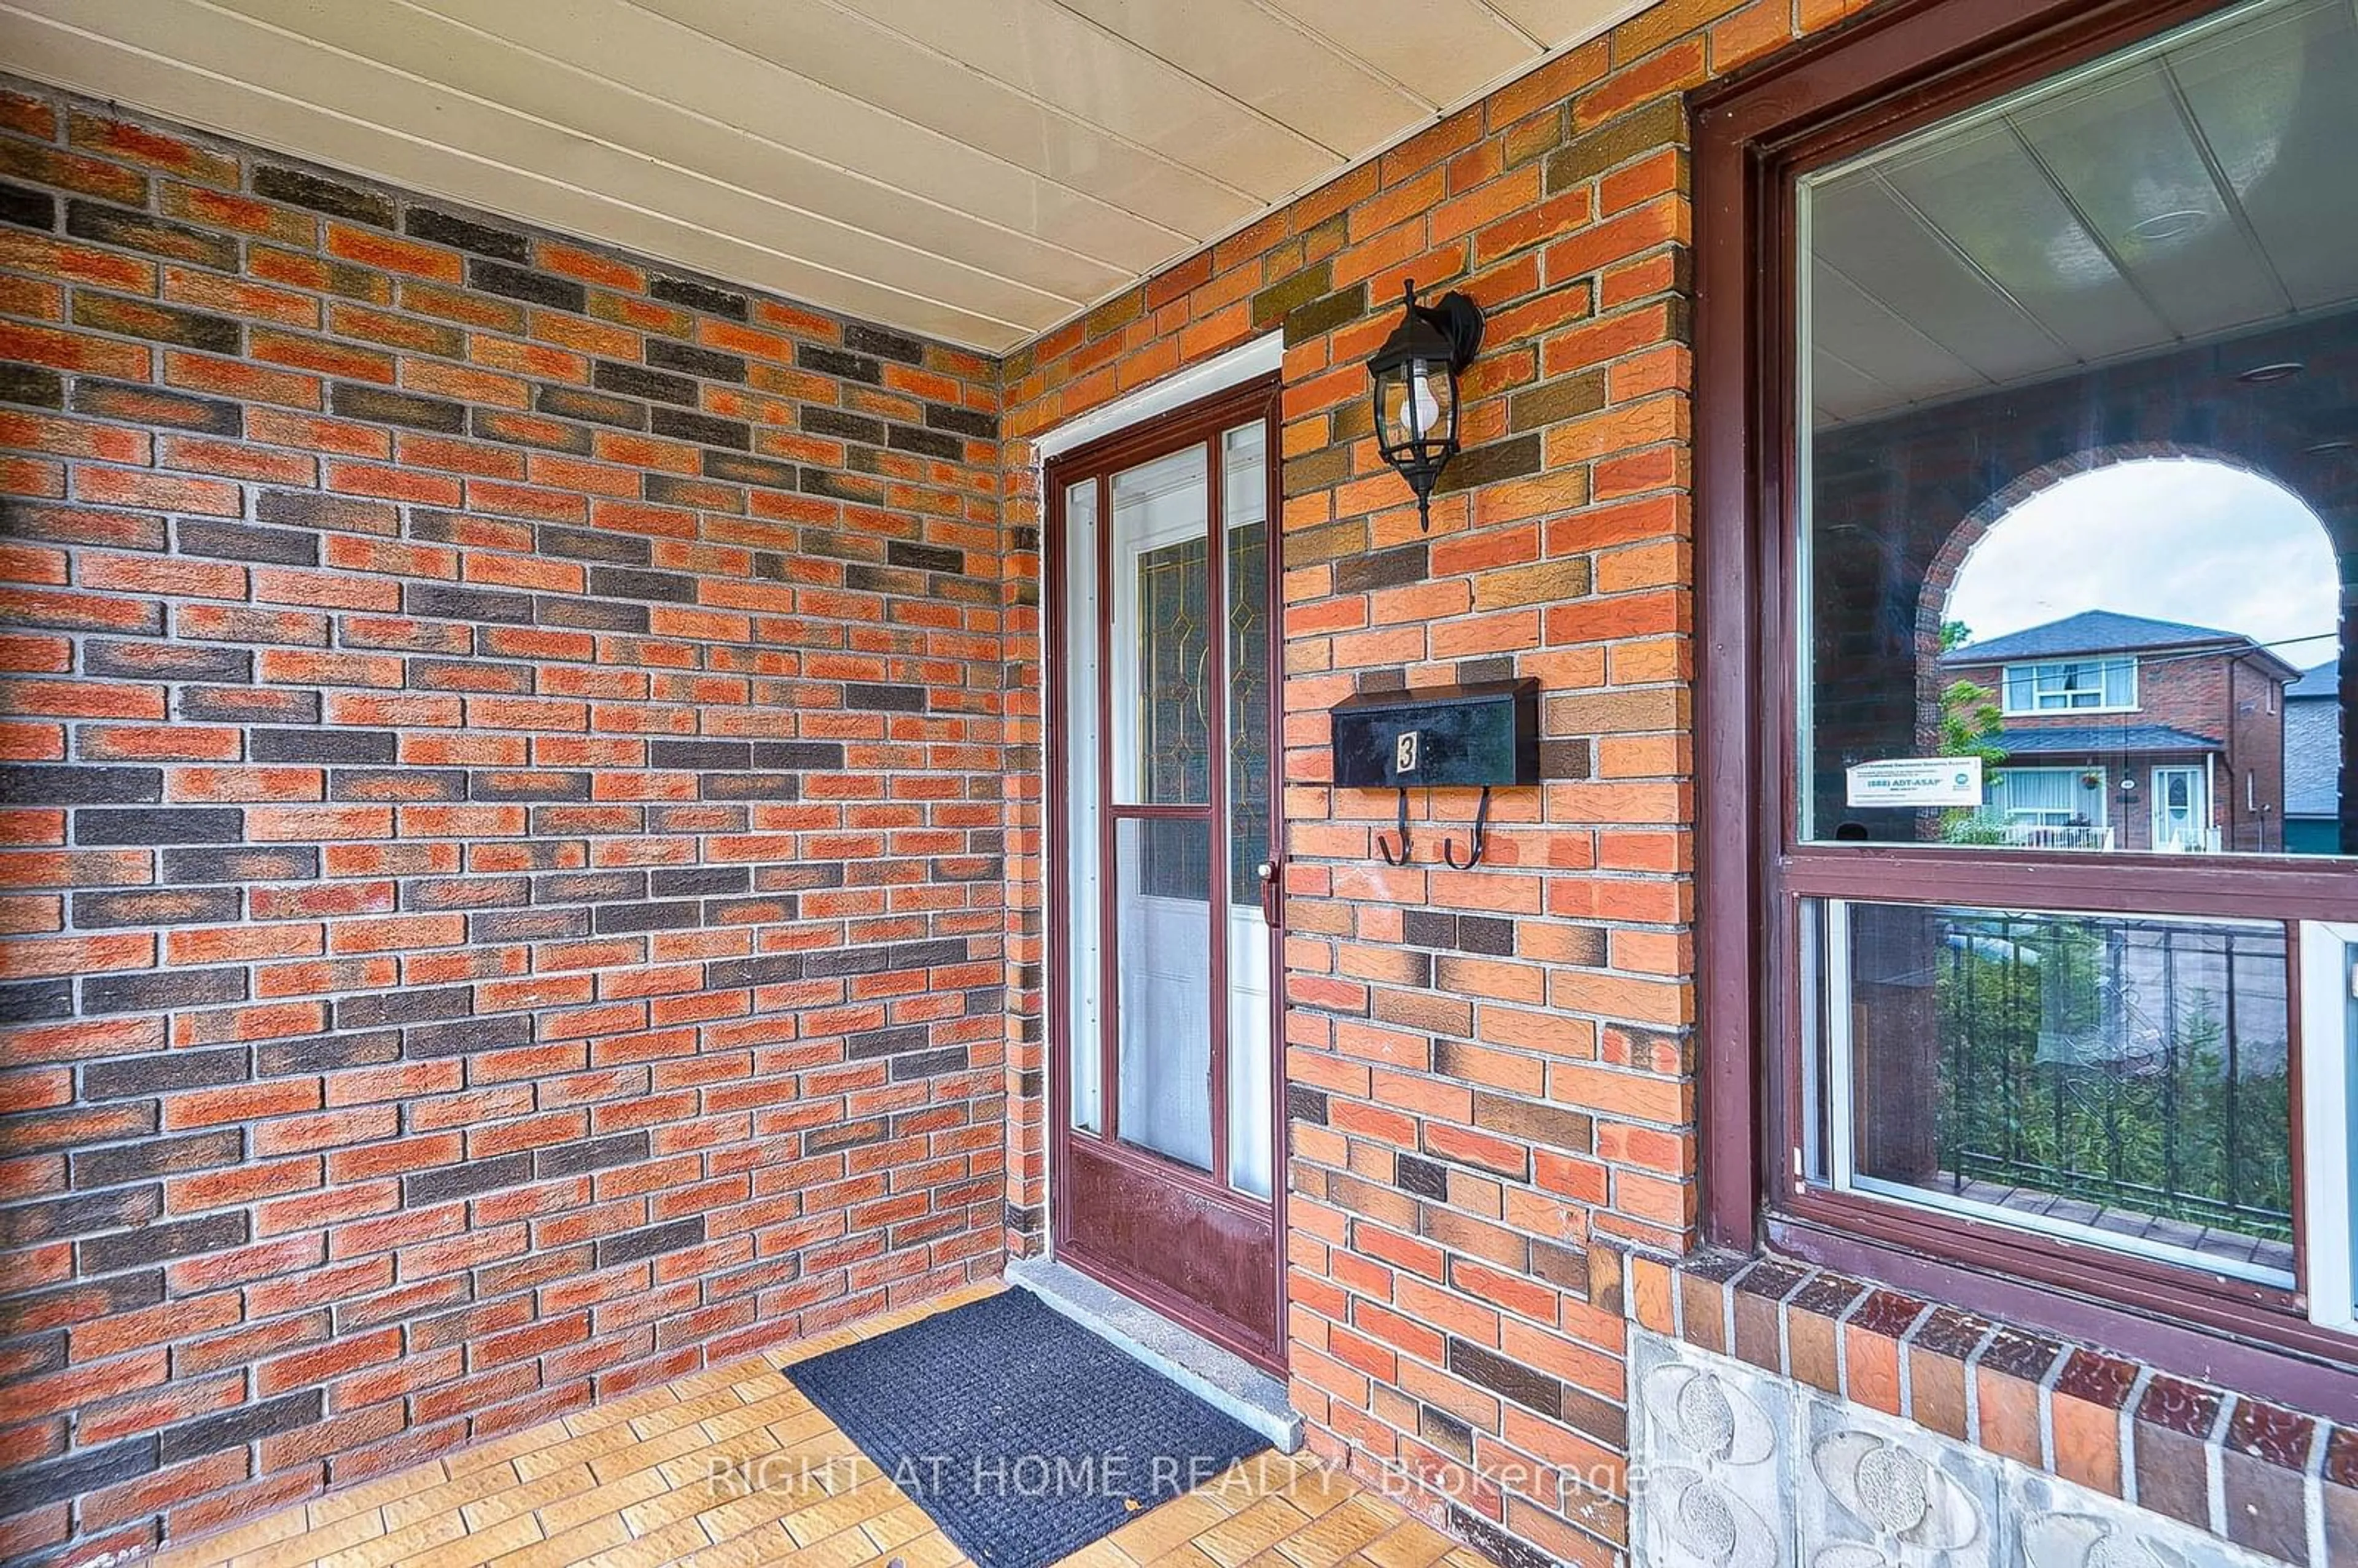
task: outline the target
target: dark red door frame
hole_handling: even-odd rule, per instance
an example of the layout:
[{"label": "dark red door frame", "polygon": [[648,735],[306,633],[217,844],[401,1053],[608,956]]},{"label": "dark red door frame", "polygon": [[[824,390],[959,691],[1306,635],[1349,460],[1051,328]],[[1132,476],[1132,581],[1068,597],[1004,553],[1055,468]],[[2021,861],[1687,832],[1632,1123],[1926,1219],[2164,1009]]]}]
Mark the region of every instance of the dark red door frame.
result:
[{"label": "dark red door frame", "polygon": [[[1141,1300],[1274,1372],[1283,1373],[1285,1175],[1282,898],[1265,884],[1261,907],[1270,925],[1271,1198],[1264,1202],[1228,1185],[1228,927],[1232,852],[1223,834],[1229,785],[1227,694],[1228,596],[1222,433],[1257,419],[1263,424],[1267,568],[1269,858],[1282,881],[1282,656],[1279,379],[1273,373],[1143,421],[1053,459],[1044,473],[1044,647],[1048,854],[1050,1202],[1052,1243],[1062,1260]],[[1071,1041],[1070,782],[1077,761],[1061,693],[1074,657],[1064,613],[1076,568],[1066,543],[1065,492],[1082,481],[1095,485],[1099,548],[1087,568],[1097,574],[1101,595],[1093,651],[1100,673],[1095,766],[1104,792],[1112,774],[1104,672],[1111,669],[1109,582],[1112,475],[1119,470],[1198,445],[1206,451],[1207,605],[1215,605],[1205,681],[1221,712],[1206,720],[1212,753],[1205,806],[1122,806],[1102,797],[1096,826],[1099,836],[1099,1134],[1072,1128]],[[1205,1173],[1120,1140],[1115,946],[1110,915],[1117,887],[1116,823],[1160,818],[1204,821],[1209,837],[1209,878],[1212,1172]],[[1092,1246],[1079,1206],[1118,1196],[1123,1202],[1166,1206],[1175,1246],[1186,1233],[1256,1237],[1267,1258],[1247,1310],[1238,1313],[1194,1297]]]},{"label": "dark red door frame", "polygon": [[1932,1292],[1955,1304],[2125,1350],[2173,1369],[2307,1406],[2358,1410],[2358,1379],[2320,1362],[2347,1361],[2348,1338],[2308,1325],[2297,1296],[2254,1287],[2211,1290],[2125,1255],[2050,1244],[1987,1224],[1939,1221],[1832,1194],[1799,1192],[1787,1153],[1794,1145],[1798,996],[1792,945],[1801,895],[1922,901],[1926,886],[1956,902],[2007,903],[2035,878],[2045,907],[2245,914],[2257,904],[2290,919],[2347,914],[2353,893],[2349,869],[2113,855],[2061,862],[2029,854],[1796,842],[1789,818],[1799,763],[1786,720],[1794,698],[1796,580],[1790,541],[1797,523],[1796,283],[1792,208],[1796,177],[2224,7],[2227,0],[1898,0],[1691,97],[1695,124],[1699,945],[1703,1224],[1707,1240],[1747,1251],[1765,1241],[1812,1260]]}]

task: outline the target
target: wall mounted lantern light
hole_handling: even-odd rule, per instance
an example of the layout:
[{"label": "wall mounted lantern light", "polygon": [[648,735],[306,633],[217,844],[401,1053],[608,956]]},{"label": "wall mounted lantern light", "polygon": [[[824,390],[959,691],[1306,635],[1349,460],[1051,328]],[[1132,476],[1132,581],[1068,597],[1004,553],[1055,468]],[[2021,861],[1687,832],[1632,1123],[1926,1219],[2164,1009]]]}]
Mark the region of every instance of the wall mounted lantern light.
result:
[{"label": "wall mounted lantern light", "polygon": [[1448,292],[1434,306],[1419,306],[1412,279],[1404,285],[1404,317],[1398,328],[1369,360],[1375,427],[1382,458],[1407,479],[1418,501],[1421,525],[1429,529],[1429,498],[1445,465],[1458,452],[1458,376],[1478,351],[1485,324],[1479,306],[1461,292]]}]

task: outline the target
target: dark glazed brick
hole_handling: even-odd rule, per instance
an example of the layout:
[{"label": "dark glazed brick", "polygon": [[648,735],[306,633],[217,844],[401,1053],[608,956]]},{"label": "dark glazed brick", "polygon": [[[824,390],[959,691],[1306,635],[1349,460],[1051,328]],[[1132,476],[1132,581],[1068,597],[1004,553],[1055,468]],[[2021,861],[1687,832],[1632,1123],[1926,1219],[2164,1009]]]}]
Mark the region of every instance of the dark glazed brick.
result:
[{"label": "dark glazed brick", "polygon": [[787,490],[799,489],[802,470],[794,465],[769,460],[708,449],[702,456],[702,470],[708,479]]},{"label": "dark glazed brick", "polygon": [[1403,1190],[1431,1200],[1445,1202],[1448,1198],[1446,1168],[1440,1163],[1406,1153],[1395,1154],[1395,1182]]},{"label": "dark glazed brick", "polygon": [[866,323],[851,322],[844,327],[843,341],[847,348],[860,353],[875,355],[913,364],[923,364],[925,346],[920,341]]},{"label": "dark glazed brick", "polygon": [[1329,1104],[1326,1093],[1295,1085],[1288,1085],[1286,1091],[1286,1109],[1288,1120],[1320,1126],[1327,1125]]},{"label": "dark glazed brick", "polygon": [[715,417],[668,407],[655,407],[651,410],[650,426],[654,433],[675,438],[743,451],[751,449],[751,427],[745,422]]},{"label": "dark glazed brick", "polygon": [[168,1465],[317,1423],[322,1417],[323,1392],[315,1388],[243,1406],[168,1429],[159,1433],[161,1460]]},{"label": "dark glazed brick", "polygon": [[56,806],[157,803],[162,800],[162,770],[158,768],[25,764],[0,764],[0,804],[11,806]]},{"label": "dark glazed brick", "polygon": [[537,412],[561,418],[576,419],[636,430],[646,429],[648,411],[643,404],[578,389],[545,385],[535,388],[534,406]]},{"label": "dark glazed brick", "polygon": [[336,1027],[341,1030],[373,1029],[392,1025],[442,1021],[468,1016],[472,1011],[472,992],[468,987],[371,992],[339,997],[334,1004]]},{"label": "dark glazed brick", "polygon": [[249,1217],[243,1212],[224,1212],[196,1218],[87,1239],[76,1244],[77,1266],[83,1274],[96,1274],[150,1265],[179,1258],[191,1257],[244,1245],[250,1238]]},{"label": "dark glazed brick", "polygon": [[648,365],[714,380],[742,384],[747,378],[747,362],[741,356],[685,345],[666,339],[649,338],[644,347],[644,358]]},{"label": "dark glazed brick", "polygon": [[317,847],[260,845],[215,849],[172,849],[163,851],[163,865],[166,880],[177,883],[287,881],[317,879],[320,872],[320,852]]},{"label": "dark glazed brick", "polygon": [[255,762],[360,764],[391,764],[396,760],[397,736],[391,730],[328,728],[324,729],[257,729],[249,732],[250,752]]},{"label": "dark glazed brick", "polygon": [[828,376],[874,384],[882,384],[882,368],[875,359],[807,344],[797,344],[795,361],[798,367]]},{"label": "dark glazed brick", "polygon": [[517,592],[413,581],[404,585],[404,610],[412,616],[505,624],[531,624],[535,619],[532,597]]},{"label": "dark glazed brick", "polygon": [[[5,1512],[12,1517],[44,1506],[96,1494],[152,1474],[159,1465],[159,1440],[151,1434],[75,1452],[37,1463],[13,1465],[7,1476]],[[44,1560],[28,1557],[17,1560],[28,1563]]]},{"label": "dark glazed brick", "polygon": [[459,434],[466,428],[468,412],[462,404],[349,383],[336,383],[331,388],[331,410],[341,417],[395,425],[448,434]]},{"label": "dark glazed brick", "polygon": [[240,266],[239,245],[233,238],[95,202],[77,200],[68,202],[65,231],[75,237],[188,262],[219,271],[236,272]]},{"label": "dark glazed brick", "polygon": [[970,1065],[968,1054],[963,1045],[924,1053],[900,1055],[892,1060],[891,1078],[895,1083],[911,1082],[965,1070]]},{"label": "dark glazed brick", "polygon": [[1877,1291],[1849,1317],[1849,1325],[1871,1333],[1893,1338],[1901,1337],[1926,1309],[1927,1303],[1920,1300],[1892,1292]]},{"label": "dark glazed brick", "polygon": [[959,460],[964,457],[964,442],[957,437],[902,425],[892,425],[889,429],[888,446],[892,449],[916,452],[946,460]]},{"label": "dark glazed brick", "polygon": [[245,650],[189,643],[98,641],[83,644],[83,667],[86,674],[117,678],[243,682],[251,680],[253,654]]},{"label": "dark glazed brick", "polygon": [[243,1157],[243,1131],[232,1129],[184,1135],[140,1140],[135,1142],[73,1152],[70,1156],[72,1185],[85,1189],[104,1187],[195,1171],[220,1169],[235,1164]]},{"label": "dark glazed brick", "polygon": [[1353,593],[1422,581],[1428,576],[1429,548],[1424,543],[1417,542],[1338,561],[1334,568],[1334,584],[1336,593]]},{"label": "dark glazed brick", "polygon": [[810,771],[841,770],[846,765],[843,745],[839,742],[816,741],[770,741],[754,743],[751,765],[761,768]]},{"label": "dark glazed brick", "polygon": [[142,385],[77,377],[71,401],[76,411],[103,417],[140,424],[167,426],[229,438],[243,434],[243,407],[235,403]]},{"label": "dark glazed brick", "polygon": [[317,534],[289,530],[263,528],[203,519],[183,518],[177,525],[177,547],[182,555],[256,564],[313,566],[319,562],[320,542]]},{"label": "dark glazed brick", "polygon": [[925,406],[925,420],[928,427],[986,441],[995,441],[999,438],[1000,424],[995,416],[965,407],[929,402]]},{"label": "dark glazed brick", "polygon": [[591,592],[614,598],[688,604],[697,602],[698,580],[689,576],[649,570],[599,567],[590,571],[590,585]]},{"label": "dark glazed brick", "polygon": [[230,318],[78,290],[73,297],[72,319],[77,325],[215,353],[237,354],[243,342],[242,325]]},{"label": "dark glazed brick", "polygon": [[48,193],[0,181],[0,222],[45,231],[53,229],[56,222],[56,199]]},{"label": "dark glazed brick", "polygon": [[[169,1051],[150,1055],[107,1059],[84,1065],[81,1077],[83,1094],[90,1098],[103,1099],[196,1088],[215,1087],[245,1080],[250,1075],[250,1061],[244,1046],[207,1050]],[[211,971],[238,976],[236,989],[243,993],[243,970]],[[200,982],[190,989],[202,991],[204,971],[193,971],[189,977]],[[168,973],[153,978],[162,981],[178,979],[179,975]],[[85,979],[85,989],[96,982]]]},{"label": "dark glazed brick", "polygon": [[235,922],[242,916],[243,890],[234,887],[213,889],[160,889],[134,892],[77,892],[72,899],[73,924],[83,928],[99,929]]},{"label": "dark glazed brick", "polygon": [[74,1010],[73,983],[70,979],[0,983],[0,1024],[17,1024],[54,1020],[72,1016]]},{"label": "dark glazed brick", "polygon": [[741,321],[748,319],[749,311],[748,301],[743,296],[686,278],[658,276],[650,280],[647,292],[654,298]]},{"label": "dark glazed brick", "polygon": [[587,311],[587,292],[583,284],[546,273],[531,271],[481,257],[471,257],[468,264],[468,282],[472,288],[579,313]]},{"label": "dark glazed brick", "polygon": [[412,1059],[426,1059],[525,1046],[533,1042],[532,1021],[528,1015],[512,1014],[496,1017],[424,1024],[409,1028],[403,1033],[403,1054]]},{"label": "dark glazed brick", "polygon": [[522,1184],[534,1179],[532,1152],[520,1152],[414,1173],[402,1178],[403,1206],[415,1207],[457,1200],[493,1190]]},{"label": "dark glazed brick", "polygon": [[[176,969],[152,975],[89,977],[81,981],[81,1011],[92,1015],[233,1003],[248,1000],[247,974],[243,968],[224,968],[210,969]],[[136,1058],[94,1065],[85,1070],[84,1092],[94,1098],[105,1098],[100,1083],[114,1081],[117,1065],[132,1075],[114,1093],[140,1093],[148,1089],[189,1086],[166,1081],[172,1070],[194,1070],[202,1059],[227,1054],[241,1057],[241,1064],[229,1078],[207,1080],[224,1083],[243,1075],[242,1053],[182,1052],[162,1058]],[[151,1063],[161,1064],[153,1078],[131,1071]]]},{"label": "dark glazed brick", "polygon": [[846,686],[844,703],[848,708],[910,712],[925,712],[930,708],[930,695],[925,687],[914,686],[884,686],[854,683]]},{"label": "dark glazed brick", "polygon": [[528,260],[528,243],[522,235],[493,228],[429,208],[411,206],[404,213],[404,232],[416,238],[441,243],[520,265]]},{"label": "dark glazed brick", "polygon": [[640,535],[592,529],[580,529],[550,524],[536,529],[536,546],[541,554],[614,565],[644,566],[652,559],[652,541]]},{"label": "dark glazed brick", "polygon": [[601,360],[595,362],[592,373],[593,384],[601,390],[638,398],[672,402],[694,408],[699,400],[699,389],[692,380],[613,361]]},{"label": "dark glazed brick", "polygon": [[579,1174],[648,1159],[650,1152],[649,1133],[639,1131],[599,1139],[578,1140],[535,1152],[535,1179]]},{"label": "dark glazed brick", "polygon": [[741,989],[795,982],[803,978],[803,959],[801,955],[783,954],[756,958],[719,961],[707,964],[704,981],[708,989]]},{"label": "dark glazed brick", "polygon": [[64,404],[63,378],[54,372],[25,364],[0,365],[0,402],[59,409]]},{"label": "dark glazed brick", "polygon": [[158,807],[152,809],[84,809],[74,817],[74,842],[84,845],[116,846],[237,843],[243,836],[243,813],[236,808]]},{"label": "dark glazed brick", "polygon": [[1447,1342],[1448,1370],[1517,1403],[1554,1419],[1560,1416],[1563,1407],[1563,1388],[1560,1380],[1454,1336]]},{"label": "dark glazed brick", "polygon": [[[2297,1565],[2309,1562],[2305,1487],[2300,1471],[2244,1450],[2231,1430],[2229,1442],[2218,1452],[2228,1538],[2236,1543]],[[2239,1401],[2232,1421],[2240,1419],[2246,1401]],[[2303,1417],[2301,1424],[2314,1428]]]},{"label": "dark glazed brick", "polygon": [[704,1218],[697,1217],[601,1238],[595,1244],[596,1266],[600,1269],[698,1244],[704,1239]]},{"label": "dark glazed brick", "polygon": [[252,188],[257,195],[388,230],[395,225],[395,206],[389,199],[289,168],[263,165],[253,170]]},{"label": "dark glazed brick", "polygon": [[1474,489],[1485,484],[1539,472],[1542,466],[1541,436],[1535,433],[1469,449],[1450,464],[1434,489],[1437,495]]},{"label": "dark glazed brick", "polygon": [[886,438],[886,426],[881,419],[829,408],[806,407],[800,415],[801,427],[806,433],[873,445],[883,445]]},{"label": "dark glazed brick", "polygon": [[267,1077],[329,1072],[351,1067],[384,1065],[401,1058],[402,1040],[398,1031],[378,1031],[362,1033],[321,1035],[260,1045],[256,1051],[256,1075]]},{"label": "dark glazed brick", "polygon": [[1283,323],[1284,343],[1289,348],[1328,333],[1364,317],[1368,309],[1367,285],[1362,281],[1303,304],[1287,314]]}]

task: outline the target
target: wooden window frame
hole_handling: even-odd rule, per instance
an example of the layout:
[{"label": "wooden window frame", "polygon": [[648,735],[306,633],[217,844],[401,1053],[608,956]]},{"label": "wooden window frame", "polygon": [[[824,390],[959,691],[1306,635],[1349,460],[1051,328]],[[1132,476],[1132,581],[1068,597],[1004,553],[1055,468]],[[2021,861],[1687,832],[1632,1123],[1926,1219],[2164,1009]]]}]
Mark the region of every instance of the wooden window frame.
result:
[{"label": "wooden window frame", "polygon": [[1699,993],[1703,1232],[1711,1244],[1751,1252],[1763,1246],[1971,1310],[2127,1352],[2155,1365],[2348,1420],[2358,1419],[2353,1336],[2309,1323],[2299,1294],[2253,1283],[2212,1284],[2184,1268],[2092,1246],[2046,1243],[1998,1224],[1932,1216],[1800,1185],[1787,1164],[1800,1110],[1800,902],[1805,897],[1921,902],[1895,890],[1938,885],[1944,900],[2005,907],[2023,898],[2022,876],[2036,874],[2044,908],[2247,916],[2255,895],[2287,921],[2348,918],[2352,872],[2288,864],[2094,853],[2063,858],[1992,849],[1963,858],[1934,846],[1797,844],[1789,823],[1798,775],[1793,737],[1797,445],[1794,178],[2219,10],[2232,0],[1897,0],[1693,95],[1696,265]]}]

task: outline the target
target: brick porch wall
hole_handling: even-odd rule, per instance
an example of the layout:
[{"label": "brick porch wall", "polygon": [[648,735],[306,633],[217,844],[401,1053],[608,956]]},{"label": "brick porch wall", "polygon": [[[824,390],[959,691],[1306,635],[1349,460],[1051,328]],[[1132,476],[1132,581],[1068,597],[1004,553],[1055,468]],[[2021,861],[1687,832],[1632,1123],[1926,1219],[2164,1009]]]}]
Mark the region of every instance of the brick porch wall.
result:
[{"label": "brick porch wall", "polygon": [[0,95],[0,569],[3,1064],[0,1558],[90,1557],[188,1534],[998,1269],[1003,1199],[1003,573],[995,364],[980,358],[35,92]]},{"label": "brick porch wall", "polygon": [[[1284,557],[1292,1393],[1322,1452],[1428,1477],[1427,1509],[1503,1562],[1608,1563],[1628,1543],[1623,1314],[1591,1295],[1591,1240],[1680,1251],[1697,1235],[1693,1019],[1692,552],[1686,90],[1860,7],[1801,0],[1670,0],[1011,357],[1004,367],[1012,522],[1021,535],[1040,521],[1039,470],[1025,438],[1267,330],[1284,331]],[[1355,691],[1511,675],[1542,682],[1543,787],[1498,793],[1486,865],[1465,873],[1437,864],[1443,837],[1466,834],[1475,791],[1412,796],[1418,863],[1397,871],[1377,860],[1373,835],[1391,826],[1392,795],[1329,788],[1326,708]],[[1486,343],[1465,384],[1466,441],[1422,535],[1407,488],[1375,452],[1363,362],[1397,323],[1402,278],[1433,291],[1462,287],[1487,312]],[[1044,1155],[1035,1107],[1019,1115],[1010,1154],[1019,1227],[1044,1215]],[[1028,796],[1012,849],[1018,872],[1036,878],[1040,824]],[[1039,1081],[1045,1053],[1035,1033],[1014,1046],[1023,1080]],[[1017,738],[1037,744],[1037,691],[1026,691]],[[1019,957],[1039,962],[1035,921]],[[1036,652],[1031,617],[1010,629]]]}]

